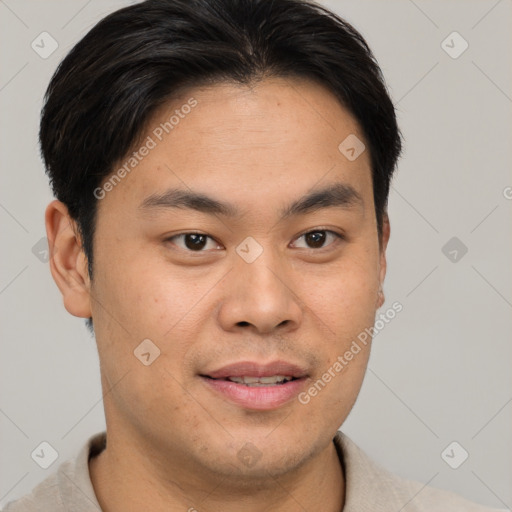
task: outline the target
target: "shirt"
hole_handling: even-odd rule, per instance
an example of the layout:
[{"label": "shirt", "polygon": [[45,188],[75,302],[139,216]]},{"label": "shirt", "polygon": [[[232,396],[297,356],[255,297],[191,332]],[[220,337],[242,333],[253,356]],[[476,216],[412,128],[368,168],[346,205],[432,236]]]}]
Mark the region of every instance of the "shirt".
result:
[{"label": "shirt", "polygon": [[[345,481],[345,503],[342,512],[498,512],[497,510],[472,503],[453,493],[427,486],[419,482],[403,479],[381,467],[343,433],[339,430],[333,439],[344,471]],[[56,472],[42,482],[29,494],[17,500],[9,502],[2,512],[101,512],[90,478],[88,460],[102,451],[106,445],[106,431],[91,436],[74,459],[61,463]]]}]

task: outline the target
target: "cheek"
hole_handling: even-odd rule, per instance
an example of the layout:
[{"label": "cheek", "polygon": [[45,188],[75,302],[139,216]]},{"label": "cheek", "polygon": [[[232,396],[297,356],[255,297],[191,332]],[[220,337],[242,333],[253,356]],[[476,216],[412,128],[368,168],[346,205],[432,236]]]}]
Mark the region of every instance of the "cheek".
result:
[{"label": "cheek", "polygon": [[108,310],[116,320],[119,327],[129,331],[137,338],[154,337],[159,338],[172,328],[186,313],[192,307],[196,293],[193,285],[180,275],[170,275],[168,266],[157,260],[146,257],[144,251],[137,251],[129,247],[120,246],[110,257],[115,264],[104,264],[98,260],[95,284],[93,292],[102,306],[96,308],[100,319]]},{"label": "cheek", "polygon": [[355,259],[351,261],[346,260],[324,271],[318,272],[297,281],[299,288],[298,296],[307,297],[307,305],[315,314],[317,320],[329,328],[330,334],[338,339],[345,340],[351,336],[356,336],[360,331],[373,324],[376,308],[376,301],[379,285],[377,265],[373,265]]},{"label": "cheek", "polygon": [[[101,302],[94,310],[96,335],[104,371],[113,382],[120,378],[126,371],[135,372],[130,379],[143,395],[143,389],[150,388],[153,381],[166,382],[165,388],[172,389],[177,385],[164,368],[181,381],[182,374],[190,371],[189,353],[197,339],[198,326],[202,324],[200,315],[205,313],[201,307],[201,300],[208,288],[203,281],[192,279],[185,273],[174,269],[172,274],[167,266],[155,261],[151,264],[140,253],[138,257],[126,258],[126,254],[107,272],[98,272],[98,285],[95,291]],[[159,355],[150,366],[146,366],[135,356],[142,342],[147,339],[151,340],[150,351]],[[154,374],[158,370],[163,373],[158,377]],[[132,392],[137,396],[137,388]]]},{"label": "cheek", "polygon": [[312,385],[306,392],[305,401],[311,401],[306,406],[319,411],[329,411],[323,421],[342,422],[355,401],[363,380],[370,352],[371,342],[368,329],[374,325],[376,307],[375,302],[378,290],[378,267],[374,262],[375,258],[365,258],[360,255],[348,258],[335,269],[330,269],[328,274],[315,276],[317,285],[307,289],[308,305],[314,313],[313,320],[325,334],[324,340],[318,347],[317,355],[319,359],[318,373],[314,377]]},{"label": "cheek", "polygon": [[[163,416],[182,414],[186,399],[163,399],[170,396],[178,397],[184,395],[180,386],[182,372],[186,366],[190,339],[198,320],[191,311],[202,295],[199,287],[187,286],[187,281],[164,275],[164,270],[154,265],[147,265],[144,258],[127,258],[127,253],[108,269],[98,266],[95,294],[99,299],[94,310],[96,335],[103,374],[107,381],[106,389],[114,388],[109,398],[135,422],[150,415]],[[148,352],[150,364],[144,364],[144,355]],[[155,387],[160,389],[160,393],[154,393]]]},{"label": "cheek", "polygon": [[344,351],[335,354],[323,368],[323,372],[314,377],[311,383],[299,397],[299,401],[305,410],[304,416],[308,418],[308,422],[313,421],[317,428],[324,429],[326,425],[339,427],[343,423],[353,407],[360,390],[364,377],[369,354],[369,344],[365,347],[361,347],[361,351],[350,360],[342,364],[337,358],[343,358]]}]

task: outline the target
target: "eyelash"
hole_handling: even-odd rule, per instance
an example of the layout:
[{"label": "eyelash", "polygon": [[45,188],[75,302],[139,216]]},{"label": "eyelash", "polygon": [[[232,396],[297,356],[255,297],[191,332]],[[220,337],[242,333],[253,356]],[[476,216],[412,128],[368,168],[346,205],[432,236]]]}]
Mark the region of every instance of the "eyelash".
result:
[{"label": "eyelash", "polygon": [[[301,248],[303,249],[316,252],[320,252],[331,247],[333,243],[337,245],[337,242],[340,242],[346,239],[342,234],[329,229],[321,228],[315,228],[317,229],[306,231],[293,240],[295,241],[309,234],[323,232],[336,236],[336,241],[332,243],[322,247],[318,248]],[[205,233],[199,232],[189,231],[191,232],[186,232],[175,235],[164,240],[165,242],[169,242],[173,243],[172,240],[180,237],[184,237],[187,235],[200,235],[208,237],[210,240],[214,240],[213,238]],[[180,249],[193,254],[194,253],[200,254],[208,251],[202,250],[195,251],[185,248],[180,247]]]}]

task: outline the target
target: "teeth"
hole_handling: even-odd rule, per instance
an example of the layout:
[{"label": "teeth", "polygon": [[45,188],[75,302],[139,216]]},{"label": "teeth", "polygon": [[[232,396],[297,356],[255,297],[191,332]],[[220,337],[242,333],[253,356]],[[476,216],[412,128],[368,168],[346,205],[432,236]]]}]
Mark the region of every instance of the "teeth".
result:
[{"label": "teeth", "polygon": [[277,376],[263,377],[251,377],[247,376],[239,377],[228,377],[228,380],[241,384],[244,384],[248,386],[263,386],[274,385],[279,383],[286,382],[292,380],[292,377],[287,376],[275,375]]}]

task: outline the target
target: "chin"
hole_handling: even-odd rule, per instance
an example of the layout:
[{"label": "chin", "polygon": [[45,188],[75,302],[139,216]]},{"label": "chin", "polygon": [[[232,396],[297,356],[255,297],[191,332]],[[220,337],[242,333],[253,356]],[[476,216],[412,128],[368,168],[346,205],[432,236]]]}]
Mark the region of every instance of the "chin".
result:
[{"label": "chin", "polygon": [[[235,436],[231,446],[218,447],[218,459],[213,461],[215,466],[214,471],[230,477],[235,477],[240,485],[254,486],[255,481],[261,480],[263,482],[268,481],[269,477],[278,478],[292,471],[296,471],[322,450],[319,442],[312,441],[308,444],[304,437],[291,435],[300,432],[296,431],[289,433],[284,428],[280,437],[267,428],[259,435],[251,435],[247,430],[245,435]],[[229,456],[230,461],[225,460],[219,463],[221,457]]]}]

